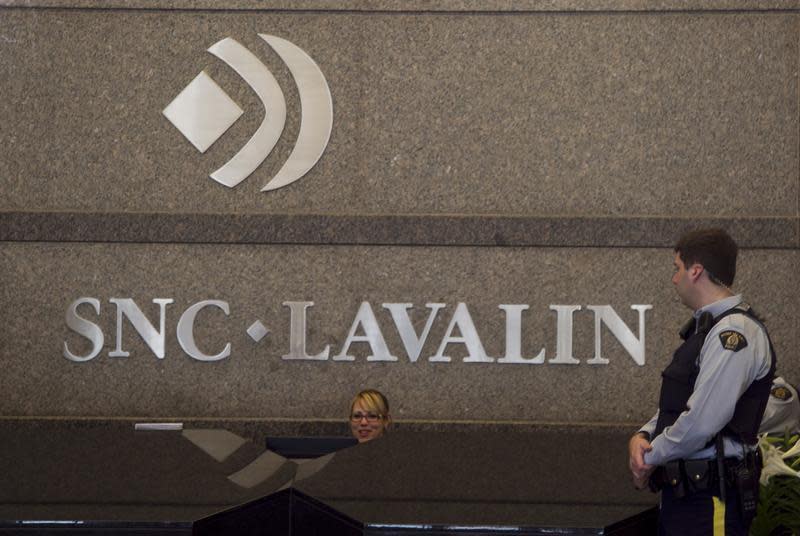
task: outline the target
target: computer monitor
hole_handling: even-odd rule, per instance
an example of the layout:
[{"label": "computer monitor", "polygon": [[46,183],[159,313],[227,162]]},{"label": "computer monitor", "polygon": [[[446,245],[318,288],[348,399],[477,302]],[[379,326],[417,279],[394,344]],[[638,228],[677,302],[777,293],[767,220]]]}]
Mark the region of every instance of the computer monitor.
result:
[{"label": "computer monitor", "polygon": [[351,437],[326,437],[310,436],[308,437],[267,437],[266,442],[266,448],[286,458],[295,459],[300,459],[315,458],[353,446],[358,443],[356,439]]}]

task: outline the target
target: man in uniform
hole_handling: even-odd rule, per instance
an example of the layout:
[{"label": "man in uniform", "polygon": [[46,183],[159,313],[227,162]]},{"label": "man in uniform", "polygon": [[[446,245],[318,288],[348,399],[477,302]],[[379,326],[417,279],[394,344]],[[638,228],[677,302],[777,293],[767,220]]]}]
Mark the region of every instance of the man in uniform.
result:
[{"label": "man in uniform", "polygon": [[680,332],[684,341],[663,373],[658,413],[629,440],[629,462],[636,488],[650,487],[662,492],[659,519],[659,534],[700,535],[746,534],[755,512],[760,468],[756,445],[758,430],[769,395],[775,368],[775,357],[766,329],[742,298],[731,291],[736,269],[737,245],[723,229],[707,229],[690,232],[682,236],[675,247],[673,284],[681,301],[695,313]]}]

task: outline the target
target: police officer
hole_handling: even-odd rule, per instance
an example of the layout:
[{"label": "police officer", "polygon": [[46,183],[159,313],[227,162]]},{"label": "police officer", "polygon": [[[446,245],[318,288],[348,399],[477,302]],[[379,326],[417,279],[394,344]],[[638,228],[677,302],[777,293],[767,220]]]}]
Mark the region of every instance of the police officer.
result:
[{"label": "police officer", "polygon": [[662,491],[659,518],[659,535],[699,535],[746,534],[755,511],[760,467],[756,446],[758,430],[770,392],[776,361],[766,329],[742,298],[732,292],[738,248],[732,238],[722,229],[707,229],[690,232],[682,236],[675,247],[673,284],[682,303],[695,312],[681,331],[684,340],[663,372],[658,413],[629,440],[629,462],[636,488],[650,487]]}]

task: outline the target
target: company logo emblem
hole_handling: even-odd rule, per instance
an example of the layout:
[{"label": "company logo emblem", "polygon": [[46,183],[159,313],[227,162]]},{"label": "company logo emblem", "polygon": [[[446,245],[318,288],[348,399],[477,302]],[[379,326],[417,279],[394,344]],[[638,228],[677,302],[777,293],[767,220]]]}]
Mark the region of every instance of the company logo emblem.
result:
[{"label": "company logo emblem", "polygon": [[[310,56],[291,42],[275,36],[259,34],[262,39],[274,50],[287,66],[297,86],[301,108],[301,121],[297,141],[286,162],[261,190],[273,190],[292,183],[304,176],[317,162],[324,152],[330,137],[333,119],[332,99],[327,82],[321,70]],[[257,169],[276,145],[285,126],[286,104],[284,95],[274,76],[254,54],[232,38],[226,38],[209,47],[208,51],[226,63],[252,88],[264,106],[265,112],[264,120],[250,139],[226,164],[210,174],[211,178],[227,187],[235,187]],[[243,113],[242,109],[226,94],[212,78],[203,71],[162,111],[167,119],[202,153],[217,141]]]}]

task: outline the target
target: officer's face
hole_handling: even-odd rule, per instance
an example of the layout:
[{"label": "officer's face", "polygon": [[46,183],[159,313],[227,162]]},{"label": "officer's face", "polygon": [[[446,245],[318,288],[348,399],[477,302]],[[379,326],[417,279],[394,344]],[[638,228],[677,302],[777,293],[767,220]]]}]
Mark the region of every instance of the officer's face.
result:
[{"label": "officer's face", "polygon": [[677,293],[683,304],[691,308],[693,306],[689,303],[690,279],[686,267],[683,262],[678,253],[676,253],[674,257],[674,273],[672,279],[672,283],[674,284]]}]

